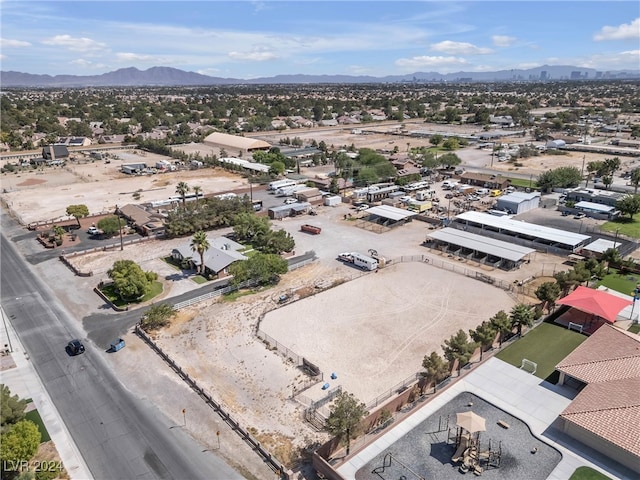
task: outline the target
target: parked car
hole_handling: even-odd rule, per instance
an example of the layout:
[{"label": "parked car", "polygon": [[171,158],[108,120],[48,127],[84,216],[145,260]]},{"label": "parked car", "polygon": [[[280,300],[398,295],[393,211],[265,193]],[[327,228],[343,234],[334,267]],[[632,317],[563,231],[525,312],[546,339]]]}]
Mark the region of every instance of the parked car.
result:
[{"label": "parked car", "polygon": [[297,203],[297,199],[293,198],[288,198],[283,202],[286,204],[290,204]]},{"label": "parked car", "polygon": [[584,212],[580,212],[573,216],[574,219],[581,219],[586,217],[586,214]]},{"label": "parked car", "polygon": [[93,226],[92,226],[88,228],[87,233],[91,235],[97,235],[102,233],[97,227]]},{"label": "parked car", "polygon": [[369,205],[365,204],[359,205],[356,209],[358,212],[366,210],[369,208]]},{"label": "parked car", "polygon": [[77,339],[74,339],[68,343],[67,348],[68,352],[72,355],[77,355],[81,354],[85,352],[85,348],[81,341]]}]

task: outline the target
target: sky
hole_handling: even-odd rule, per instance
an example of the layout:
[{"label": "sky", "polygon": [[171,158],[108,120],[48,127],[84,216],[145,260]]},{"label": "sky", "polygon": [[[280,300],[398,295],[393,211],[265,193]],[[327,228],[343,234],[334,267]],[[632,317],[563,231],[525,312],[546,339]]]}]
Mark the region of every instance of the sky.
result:
[{"label": "sky", "polygon": [[524,69],[547,65],[569,65],[606,71],[640,69],[640,3],[633,1],[485,1],[307,0],[288,1],[272,0],[130,1],[0,0],[0,70],[37,74],[95,75],[129,67],[145,70],[155,66],[172,67],[216,77],[247,79],[285,74],[386,76],[425,72],[451,73]]}]

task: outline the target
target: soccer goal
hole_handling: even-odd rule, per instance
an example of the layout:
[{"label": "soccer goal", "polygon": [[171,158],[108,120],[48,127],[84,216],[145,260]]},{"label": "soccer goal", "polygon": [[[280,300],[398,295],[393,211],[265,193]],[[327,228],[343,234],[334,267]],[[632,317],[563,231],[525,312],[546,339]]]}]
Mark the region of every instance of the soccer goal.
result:
[{"label": "soccer goal", "polygon": [[521,369],[527,371],[532,374],[535,374],[537,370],[537,363],[534,362],[525,358],[522,359],[520,370]]},{"label": "soccer goal", "polygon": [[581,324],[576,323],[572,322],[569,322],[568,325],[568,329],[578,331],[579,333],[583,333],[583,325]]}]

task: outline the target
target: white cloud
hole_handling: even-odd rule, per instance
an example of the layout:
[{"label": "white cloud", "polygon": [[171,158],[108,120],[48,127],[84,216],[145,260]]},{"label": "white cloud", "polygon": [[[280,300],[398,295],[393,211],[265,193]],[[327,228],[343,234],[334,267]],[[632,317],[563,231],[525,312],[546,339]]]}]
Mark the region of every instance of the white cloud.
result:
[{"label": "white cloud", "polygon": [[418,57],[405,58],[401,58],[395,61],[395,64],[400,67],[415,69],[416,68],[444,68],[465,65],[468,63],[464,58],[449,56],[450,57],[438,56],[416,56]]},{"label": "white cloud", "polygon": [[160,59],[159,57],[151,55],[131,53],[132,52],[121,52],[116,54],[117,61],[126,62],[137,62],[139,61],[144,62],[148,62],[159,61]]},{"label": "white cloud", "polygon": [[278,56],[272,52],[268,51],[261,51],[243,52],[233,51],[228,53],[228,56],[233,59],[236,60],[259,61],[258,62],[274,60],[278,58]]},{"label": "white cloud", "polygon": [[441,52],[453,55],[480,55],[493,53],[493,50],[488,48],[478,47],[470,43],[449,41],[448,40],[437,43],[431,45],[430,48],[432,51]]},{"label": "white cloud", "polygon": [[69,62],[72,65],[76,65],[81,67],[90,69],[95,70],[102,70],[110,67],[103,63],[95,63],[89,60],[84,59],[80,58],[80,59],[73,60]]},{"label": "white cloud", "polygon": [[627,24],[622,24],[618,26],[604,26],[599,32],[595,34],[593,38],[595,41],[618,40],[636,39],[640,38],[640,17]]},{"label": "white cloud", "polygon": [[493,44],[498,47],[508,47],[512,45],[516,40],[516,38],[514,37],[503,35],[495,35],[491,37],[492,39]]},{"label": "white cloud", "polygon": [[4,48],[15,47],[26,47],[31,46],[31,43],[24,41],[10,39],[0,38],[0,47]]},{"label": "white cloud", "polygon": [[106,44],[92,40],[92,39],[81,37],[74,38],[69,35],[58,35],[42,41],[42,43],[47,45],[65,47],[72,51],[86,52],[91,51],[102,50],[106,48]]}]

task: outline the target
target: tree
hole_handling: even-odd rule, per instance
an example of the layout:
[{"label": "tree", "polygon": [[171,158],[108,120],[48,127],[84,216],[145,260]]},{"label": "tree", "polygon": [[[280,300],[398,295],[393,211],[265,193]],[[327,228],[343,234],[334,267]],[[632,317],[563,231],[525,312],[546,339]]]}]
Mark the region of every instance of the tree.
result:
[{"label": "tree", "polygon": [[495,314],[489,321],[495,328],[499,335],[499,343],[501,347],[506,335],[512,333],[512,326],[511,321],[507,313],[501,310]]},{"label": "tree", "polygon": [[348,456],[350,452],[350,440],[356,438],[359,432],[361,421],[369,414],[364,403],[358,401],[354,395],[343,391],[335,399],[331,408],[329,416],[327,420],[327,430],[333,435],[339,436],[346,447],[346,452]]},{"label": "tree", "polygon": [[182,181],[177,184],[176,189],[176,193],[180,195],[182,200],[182,205],[184,209],[186,205],[186,195],[190,190],[190,189],[189,185],[185,182]]},{"label": "tree", "polygon": [[200,195],[201,195],[202,189],[202,188],[203,187],[195,185],[197,186],[193,186],[192,189],[194,193],[196,196],[196,205],[198,204]]},{"label": "tree", "polygon": [[449,366],[441,356],[433,351],[430,355],[423,358],[422,367],[426,370],[420,374],[425,380],[427,384],[433,382],[434,384],[434,393],[437,384],[449,374]]},{"label": "tree", "polygon": [[496,327],[489,321],[484,321],[474,330],[470,330],[469,334],[473,341],[480,345],[480,361],[483,357],[483,350],[488,347],[492,345],[495,339],[497,331]]},{"label": "tree", "polygon": [[430,144],[431,144],[436,147],[443,141],[443,136],[439,134],[433,134],[429,139]]},{"label": "tree", "polygon": [[152,305],[143,315],[140,322],[140,325],[143,330],[147,332],[161,328],[162,328],[170,324],[170,322],[178,313],[172,305],[165,303]]},{"label": "tree", "polygon": [[241,213],[235,216],[233,229],[239,241],[245,241],[251,243],[253,243],[259,236],[266,235],[270,228],[270,220],[266,217],[259,217],[253,214],[246,212],[248,213]]},{"label": "tree", "polygon": [[461,328],[457,333],[451,336],[449,340],[445,340],[442,346],[445,358],[450,362],[458,361],[458,372],[460,372],[461,368],[468,363],[477,347],[477,344],[469,341],[469,337]]},{"label": "tree", "polygon": [[622,258],[617,248],[610,248],[603,252],[601,259],[607,264],[606,270],[608,274],[611,265],[618,265],[622,262]]},{"label": "tree", "polygon": [[83,204],[78,204],[76,205],[69,205],[66,209],[66,214],[75,217],[78,223],[78,227],[80,228],[80,219],[89,216],[89,211],[87,206]]},{"label": "tree", "polygon": [[630,220],[633,220],[634,215],[640,212],[640,195],[633,194],[635,195],[626,195],[622,198],[616,202],[615,207],[624,215],[629,215]]},{"label": "tree", "polygon": [[200,256],[200,273],[202,276],[205,272],[204,257],[204,253],[210,248],[210,244],[206,235],[205,231],[197,231],[193,236],[190,244],[192,251],[197,252]]},{"label": "tree", "polygon": [[521,336],[523,326],[524,327],[529,327],[533,325],[534,317],[534,313],[528,305],[524,304],[519,304],[514,306],[511,312],[510,316],[511,324],[512,328],[516,328],[518,336]]},{"label": "tree", "polygon": [[574,270],[569,270],[571,271],[566,271],[557,272],[553,275],[561,290],[562,296],[566,296],[571,290],[581,283],[581,282],[574,272]]},{"label": "tree", "polygon": [[35,454],[39,446],[41,439],[41,435],[36,424],[29,420],[22,420],[10,426],[5,432],[0,435],[0,456],[2,459],[2,472],[14,465],[18,465],[31,459]]},{"label": "tree", "polygon": [[263,285],[268,284],[276,284],[279,280],[280,276],[288,271],[288,263],[278,255],[258,253],[243,261],[238,261],[231,264],[229,268],[229,274],[233,276],[231,283],[236,285],[249,280],[254,280]]},{"label": "tree", "polygon": [[273,161],[270,165],[269,173],[276,175],[280,175],[284,174],[286,167],[286,166],[283,162],[279,161]]},{"label": "tree", "polygon": [[588,186],[588,182],[590,177],[594,174],[601,171],[603,167],[603,162],[599,161],[592,161],[587,164],[587,171],[588,173],[586,177],[585,188]]},{"label": "tree", "polygon": [[120,296],[124,300],[131,299],[135,299],[143,296],[150,291],[152,283],[157,279],[157,274],[153,272],[144,272],[141,267],[131,260],[119,260],[114,263],[112,268],[107,273],[109,277],[113,280],[115,288]]},{"label": "tree", "polygon": [[547,307],[549,313],[555,302],[559,297],[561,292],[560,287],[557,282],[544,282],[536,289],[535,294],[537,298],[541,301],[542,305]]},{"label": "tree", "polygon": [[26,400],[18,398],[18,395],[11,395],[9,387],[3,384],[0,384],[0,425],[4,426],[16,423],[22,420],[25,415],[24,410],[27,404]]},{"label": "tree", "polygon": [[629,181],[634,187],[634,194],[637,194],[638,187],[640,186],[640,168],[637,168],[633,170],[632,169]]},{"label": "tree", "polygon": [[457,149],[460,148],[460,143],[458,139],[452,137],[450,138],[449,138],[443,142],[443,147],[445,150],[452,151]]},{"label": "tree", "polygon": [[116,215],[111,215],[113,216],[108,216],[100,220],[97,224],[97,228],[101,230],[104,235],[111,236],[119,232],[122,227],[126,225],[126,221],[120,217]]},{"label": "tree", "polygon": [[549,170],[540,175],[537,180],[537,184],[540,189],[544,191],[551,191],[555,188],[569,188],[578,186],[582,178],[582,173],[577,167],[560,167],[555,169]]},{"label": "tree", "polygon": [[447,153],[438,158],[439,162],[443,167],[448,168],[452,168],[456,166],[461,164],[461,159],[454,153]]},{"label": "tree", "polygon": [[263,235],[257,237],[254,247],[262,253],[269,254],[275,254],[279,255],[283,252],[291,252],[295,246],[295,240],[289,233],[284,230],[270,230]]}]

